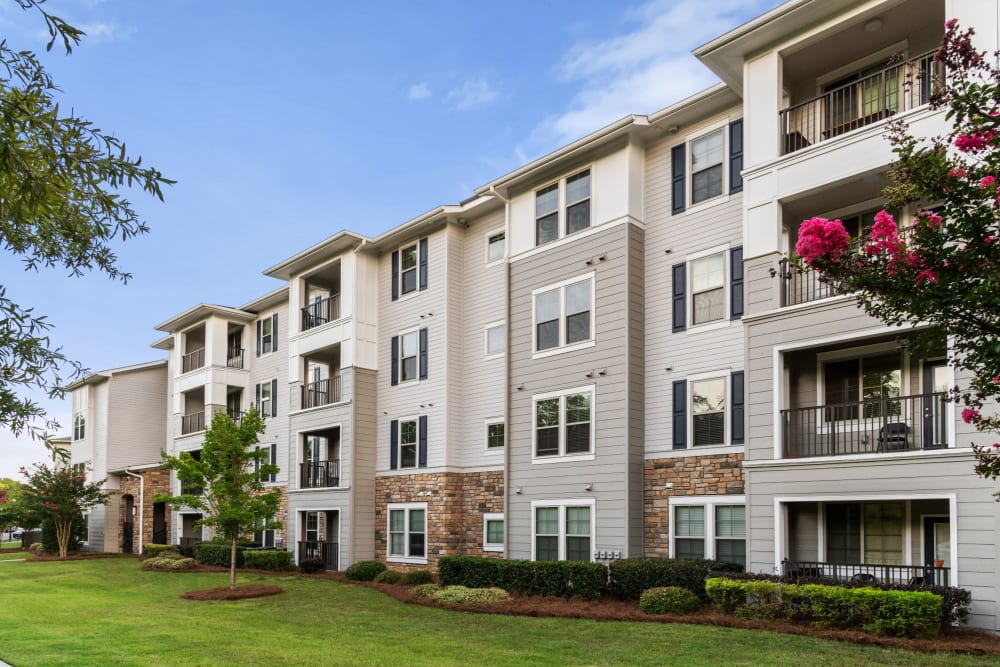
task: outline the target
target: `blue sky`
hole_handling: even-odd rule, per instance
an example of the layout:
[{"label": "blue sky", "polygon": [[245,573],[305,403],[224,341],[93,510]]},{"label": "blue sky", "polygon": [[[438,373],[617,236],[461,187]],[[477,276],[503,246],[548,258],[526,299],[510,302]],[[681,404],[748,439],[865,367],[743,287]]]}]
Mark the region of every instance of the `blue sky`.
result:
[{"label": "blue sky", "polygon": [[[162,357],[148,345],[162,335],[152,327],[195,304],[205,302],[237,306],[280,285],[260,271],[343,228],[374,236],[440,204],[459,202],[481,184],[627,114],[650,113],[716,82],[715,77],[689,53],[693,48],[778,4],[777,0],[655,0],[630,4],[589,1],[511,2],[501,7],[477,2],[335,2],[50,0],[45,8],[89,33],[70,57],[55,48],[42,59],[62,89],[61,104],[125,139],[129,150],[179,183],[166,190],[164,203],[137,194],[133,200],[152,232],[117,247],[121,265],[135,276],[125,287],[96,274],[74,279],[58,268],[25,274],[16,258],[0,253],[0,281],[17,302],[33,305],[53,323],[52,341],[93,371]],[[37,16],[0,1],[0,32],[12,46],[43,53],[47,36]],[[0,429],[0,476],[15,476],[19,467],[44,458],[41,446]],[[68,432],[69,402],[44,402]]]}]

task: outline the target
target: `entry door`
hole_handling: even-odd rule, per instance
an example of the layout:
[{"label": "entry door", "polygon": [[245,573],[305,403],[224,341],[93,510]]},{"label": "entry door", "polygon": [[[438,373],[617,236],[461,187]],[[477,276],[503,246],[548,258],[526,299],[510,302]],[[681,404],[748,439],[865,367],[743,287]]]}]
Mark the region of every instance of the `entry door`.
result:
[{"label": "entry door", "polygon": [[134,514],[135,508],[133,495],[124,496],[125,502],[122,537],[122,553],[133,553],[133,545],[134,535],[133,531],[134,523]]},{"label": "entry door", "polygon": [[153,503],[153,513],[152,538],[154,543],[159,544],[167,544],[167,538],[166,509],[166,503],[162,502]]},{"label": "entry door", "polygon": [[946,393],[949,388],[947,365],[945,361],[940,361],[926,362],[923,367],[923,405],[922,448],[927,449],[935,449],[947,447],[947,409],[945,401],[939,396],[930,395]]},{"label": "entry door", "polygon": [[936,560],[943,560],[943,567],[951,567],[951,541],[950,520],[946,517],[924,517],[924,564],[933,566]]}]

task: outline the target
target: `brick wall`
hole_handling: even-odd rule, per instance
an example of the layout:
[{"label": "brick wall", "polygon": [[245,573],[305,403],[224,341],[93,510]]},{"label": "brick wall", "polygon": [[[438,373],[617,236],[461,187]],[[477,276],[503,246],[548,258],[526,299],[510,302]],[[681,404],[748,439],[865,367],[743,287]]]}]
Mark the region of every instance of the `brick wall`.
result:
[{"label": "brick wall", "polygon": [[[158,468],[135,473],[143,478],[142,494],[140,494],[140,481],[129,475],[120,475],[120,488],[117,500],[119,504],[117,535],[122,536],[122,524],[126,521],[125,506],[125,495],[132,495],[137,512],[134,520],[133,553],[139,553],[139,545],[153,542],[153,514],[154,496],[158,493],[170,494],[170,470]],[[170,522],[170,508],[168,504],[165,510],[165,517],[168,543],[173,541]],[[139,534],[139,512],[141,512],[142,534]],[[120,539],[115,551],[123,551]],[[140,509],[140,495],[142,495],[142,506]]]}]

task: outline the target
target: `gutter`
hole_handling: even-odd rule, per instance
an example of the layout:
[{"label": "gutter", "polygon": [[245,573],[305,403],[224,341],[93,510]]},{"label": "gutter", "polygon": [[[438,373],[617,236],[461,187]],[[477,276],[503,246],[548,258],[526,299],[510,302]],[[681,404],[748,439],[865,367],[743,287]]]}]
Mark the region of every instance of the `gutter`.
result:
[{"label": "gutter", "polygon": [[127,475],[139,479],[140,488],[139,509],[139,519],[138,523],[139,527],[139,555],[143,555],[143,519],[144,497],[144,478],[140,475],[131,472],[125,468],[122,472]]}]

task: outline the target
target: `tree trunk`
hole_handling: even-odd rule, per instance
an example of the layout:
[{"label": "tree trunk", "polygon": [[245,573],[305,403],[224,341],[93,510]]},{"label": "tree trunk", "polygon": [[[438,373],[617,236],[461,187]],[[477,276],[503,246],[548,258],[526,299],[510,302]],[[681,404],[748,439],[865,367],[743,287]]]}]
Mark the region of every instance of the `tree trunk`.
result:
[{"label": "tree trunk", "polygon": [[55,519],[54,521],[59,552],[60,559],[66,559],[68,554],[68,545],[72,524],[72,519]]},{"label": "tree trunk", "polygon": [[237,544],[237,540],[234,536],[231,540],[231,553],[230,576],[230,590],[235,590],[236,584],[236,562]]}]

